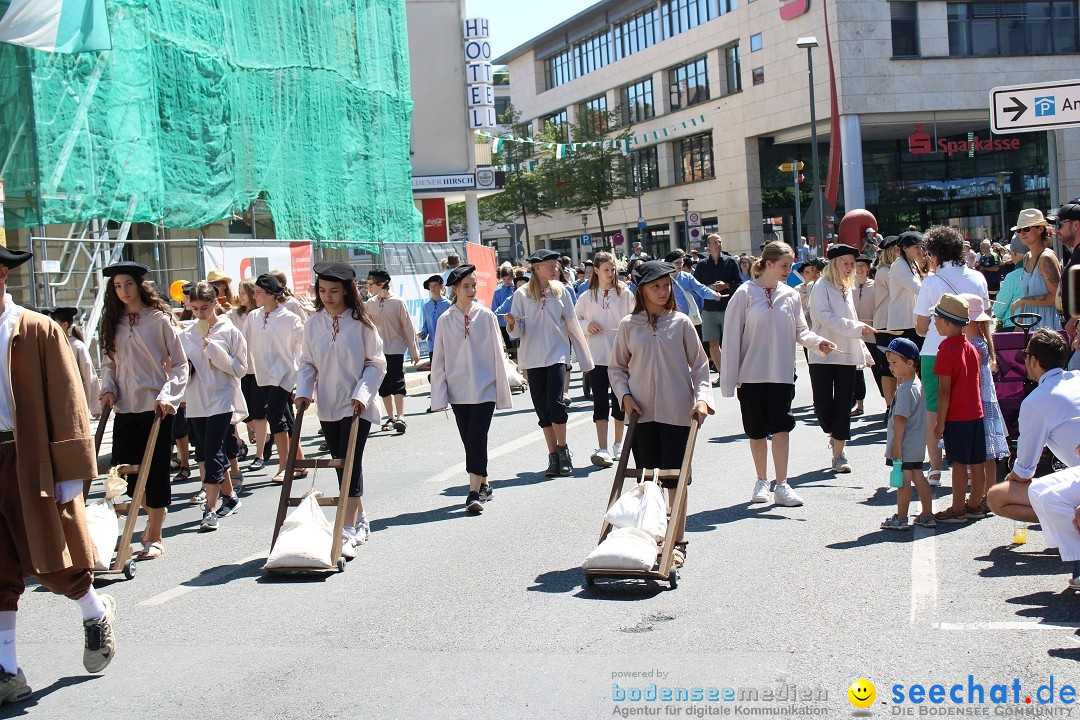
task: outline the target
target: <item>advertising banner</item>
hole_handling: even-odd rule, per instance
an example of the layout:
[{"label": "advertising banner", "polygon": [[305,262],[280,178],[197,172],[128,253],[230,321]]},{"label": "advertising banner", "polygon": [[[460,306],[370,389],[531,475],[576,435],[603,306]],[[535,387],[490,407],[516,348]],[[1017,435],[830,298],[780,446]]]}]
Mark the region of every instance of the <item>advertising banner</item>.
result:
[{"label": "advertising banner", "polygon": [[222,270],[233,279],[234,293],[240,281],[247,278],[254,278],[271,270],[283,271],[294,294],[300,297],[309,297],[312,278],[312,250],[310,242],[296,242],[260,245],[254,243],[240,244],[204,240],[204,258],[206,270],[215,269]]}]

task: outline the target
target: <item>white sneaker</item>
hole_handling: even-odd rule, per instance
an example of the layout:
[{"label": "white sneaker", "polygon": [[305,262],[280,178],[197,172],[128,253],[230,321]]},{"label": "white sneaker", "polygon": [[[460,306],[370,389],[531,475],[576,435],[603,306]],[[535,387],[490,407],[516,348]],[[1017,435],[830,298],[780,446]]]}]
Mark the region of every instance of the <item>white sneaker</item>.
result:
[{"label": "white sneaker", "polygon": [[342,533],[342,545],[341,556],[347,559],[353,559],[356,555],[356,536],[352,528],[345,527]]},{"label": "white sneaker", "polygon": [[775,488],[774,493],[774,504],[789,507],[797,507],[803,505],[803,501],[787,483],[778,483]]},{"label": "white sneaker", "polygon": [[617,442],[613,444],[611,455],[613,461],[616,462],[621,459],[622,449],[622,442]]},{"label": "white sneaker", "polygon": [[851,473],[852,469],[845,456],[842,455],[834,457],[832,463],[832,470],[837,473]]},{"label": "white sneaker", "polygon": [[770,481],[762,478],[758,478],[755,484],[753,493],[751,503],[768,503],[770,499],[769,496]]},{"label": "white sneaker", "polygon": [[590,459],[594,465],[605,468],[613,465],[612,459],[607,450],[602,448],[600,448],[595,450]]}]

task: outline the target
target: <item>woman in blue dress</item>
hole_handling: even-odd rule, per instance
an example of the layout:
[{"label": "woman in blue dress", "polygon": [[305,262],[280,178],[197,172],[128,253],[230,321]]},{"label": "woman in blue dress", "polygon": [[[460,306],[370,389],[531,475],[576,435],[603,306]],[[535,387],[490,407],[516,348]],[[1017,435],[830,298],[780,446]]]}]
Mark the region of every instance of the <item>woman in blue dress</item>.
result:
[{"label": "woman in blue dress", "polygon": [[1061,268],[1059,260],[1049,245],[1049,225],[1041,211],[1034,209],[1025,209],[1019,215],[1017,226],[1012,229],[1018,233],[1021,241],[1030,251],[1024,261],[1021,285],[1022,296],[1012,304],[1011,313],[1033,313],[1040,316],[1040,321],[1036,326],[1058,331],[1062,329],[1060,318],[1055,306],[1055,300],[1061,280]]}]

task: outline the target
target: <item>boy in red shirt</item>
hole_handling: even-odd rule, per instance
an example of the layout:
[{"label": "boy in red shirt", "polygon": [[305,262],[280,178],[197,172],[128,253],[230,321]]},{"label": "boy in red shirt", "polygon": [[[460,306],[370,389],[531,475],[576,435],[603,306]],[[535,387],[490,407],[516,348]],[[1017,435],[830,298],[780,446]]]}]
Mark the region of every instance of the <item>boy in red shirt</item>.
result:
[{"label": "boy in red shirt", "polygon": [[[980,388],[980,365],[978,352],[963,334],[963,327],[968,324],[968,304],[963,298],[950,294],[943,294],[934,311],[935,327],[943,338],[936,357],[934,371],[938,378],[938,408],[935,437],[944,440],[946,453],[952,464],[952,504],[949,509],[936,513],[935,518],[938,523],[961,524],[970,519],[984,519],[980,504],[985,484],[984,464],[986,457],[985,433]],[[970,472],[971,500],[965,503],[965,493]]]}]

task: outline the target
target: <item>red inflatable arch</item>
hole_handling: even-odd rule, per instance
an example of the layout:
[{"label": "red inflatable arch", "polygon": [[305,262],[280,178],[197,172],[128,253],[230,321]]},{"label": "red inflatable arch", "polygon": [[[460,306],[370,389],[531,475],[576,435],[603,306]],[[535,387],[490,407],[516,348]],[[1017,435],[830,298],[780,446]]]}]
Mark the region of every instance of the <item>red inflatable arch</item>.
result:
[{"label": "red inflatable arch", "polygon": [[878,230],[878,224],[874,215],[866,209],[855,209],[846,213],[839,224],[837,242],[849,245],[861,250],[865,237],[867,229]]}]

